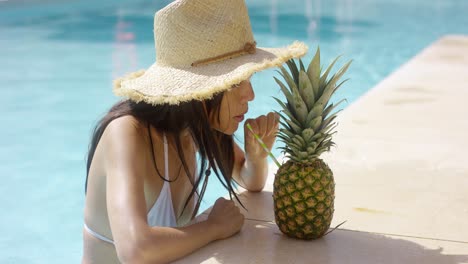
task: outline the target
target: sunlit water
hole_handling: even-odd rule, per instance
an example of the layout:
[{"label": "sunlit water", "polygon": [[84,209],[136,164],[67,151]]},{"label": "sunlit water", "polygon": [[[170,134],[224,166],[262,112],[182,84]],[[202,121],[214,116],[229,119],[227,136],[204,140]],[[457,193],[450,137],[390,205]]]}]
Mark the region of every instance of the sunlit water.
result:
[{"label": "sunlit water", "polygon": [[[0,220],[0,263],[78,263],[81,257],[85,168],[84,159],[92,127],[98,119],[117,99],[111,92],[111,80],[125,73],[151,65],[155,56],[152,31],[154,11],[166,5],[168,1],[88,1],[41,1],[0,1],[0,119],[0,173],[3,182],[0,186],[2,216]],[[252,26],[259,46],[279,46],[288,44],[296,39],[305,41],[313,51],[320,45],[323,65],[338,55],[343,54],[341,63],[353,59],[353,63],[346,77],[350,79],[333,100],[347,98],[349,104],[422,49],[445,34],[468,34],[468,2],[461,0],[405,0],[328,0],[291,0],[285,1],[274,0],[270,1],[248,1]],[[270,96],[282,97],[272,77],[276,72],[269,70],[255,75],[252,80],[257,97],[250,106],[249,119],[279,108]],[[225,193],[213,177],[202,208],[210,206],[215,199]],[[243,131],[236,134],[242,146]],[[304,59],[310,60],[312,52]]]}]

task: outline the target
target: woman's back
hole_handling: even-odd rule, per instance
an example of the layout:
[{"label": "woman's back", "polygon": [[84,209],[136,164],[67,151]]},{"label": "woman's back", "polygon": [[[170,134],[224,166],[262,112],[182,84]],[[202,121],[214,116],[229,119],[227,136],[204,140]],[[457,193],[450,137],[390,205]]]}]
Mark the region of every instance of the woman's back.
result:
[{"label": "woman's back", "polygon": [[[148,223],[150,225],[158,225],[158,221],[162,225],[171,226],[176,225],[181,226],[190,221],[193,210],[193,199],[188,204],[182,216],[178,219],[177,224],[173,224],[173,218],[182,212],[188,194],[192,188],[191,182],[196,171],[195,149],[191,140],[184,143],[184,154],[191,173],[190,180],[181,166],[181,162],[172,143],[173,138],[147,126],[132,116],[127,115],[112,121],[105,130],[96,149],[89,171],[88,180],[88,185],[85,203],[84,219],[87,230],[83,228],[84,246],[83,263],[117,263],[118,259],[114,245],[103,240],[109,239],[113,240],[107,209],[109,194],[107,183],[108,183],[106,168],[110,162],[116,162],[108,159],[110,151],[122,151],[129,152],[128,156],[137,156],[138,163],[132,166],[138,166],[138,175],[141,189],[144,194]],[[172,181],[177,178],[177,180],[171,183],[163,181],[155,169],[155,164],[162,176]],[[115,142],[121,142],[120,146],[129,146],[122,149],[115,149]],[[129,132],[133,137],[127,137]],[[153,157],[152,151],[154,151],[154,162]],[[168,166],[166,171],[166,161]]]}]

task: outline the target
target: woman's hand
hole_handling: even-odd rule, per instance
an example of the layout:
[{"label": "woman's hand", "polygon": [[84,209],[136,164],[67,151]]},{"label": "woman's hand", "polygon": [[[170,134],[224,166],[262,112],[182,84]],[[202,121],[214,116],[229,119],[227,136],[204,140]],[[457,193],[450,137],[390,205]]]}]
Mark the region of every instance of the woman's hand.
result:
[{"label": "woman's hand", "polygon": [[217,233],[217,239],[224,239],[229,237],[239,232],[243,225],[244,221],[244,215],[240,214],[240,209],[235,205],[233,201],[227,200],[223,198],[219,198],[215,203],[208,217],[207,221],[211,223],[214,227]]},{"label": "woman's hand", "polygon": [[273,112],[271,112],[266,115],[262,115],[254,119],[248,119],[245,121],[244,128],[245,155],[250,161],[256,161],[265,159],[268,155],[268,154],[259,143],[252,133],[247,127],[247,124],[250,124],[254,133],[260,137],[267,147],[270,152],[275,141],[277,133],[279,129],[279,115]]}]

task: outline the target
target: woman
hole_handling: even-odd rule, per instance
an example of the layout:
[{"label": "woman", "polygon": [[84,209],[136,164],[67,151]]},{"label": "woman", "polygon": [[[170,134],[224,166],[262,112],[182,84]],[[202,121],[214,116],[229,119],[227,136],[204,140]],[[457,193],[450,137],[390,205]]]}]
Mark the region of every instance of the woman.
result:
[{"label": "woman", "polygon": [[[261,191],[265,183],[267,174],[267,154],[245,127],[245,153],[233,140],[233,136],[248,109],[248,103],[255,98],[249,78],[255,72],[280,65],[288,59],[303,56],[308,49],[304,44],[297,42],[285,48],[257,48],[252,33],[244,0],[221,1],[217,0],[177,0],[156,13],[154,26],[157,51],[157,60],[148,70],[132,74],[116,81],[113,93],[127,98],[116,104],[99,123],[94,132],[88,156],[83,236],[84,240],[83,263],[166,263],[182,257],[215,240],[228,238],[240,231],[244,220],[239,208],[232,201],[221,198],[216,201],[206,220],[195,223],[189,223],[196,214],[212,170],[230,194],[236,197],[232,185],[232,180],[250,191]],[[271,150],[278,128],[278,117],[272,112],[254,119],[246,120]],[[196,155],[200,155],[198,170]]]}]

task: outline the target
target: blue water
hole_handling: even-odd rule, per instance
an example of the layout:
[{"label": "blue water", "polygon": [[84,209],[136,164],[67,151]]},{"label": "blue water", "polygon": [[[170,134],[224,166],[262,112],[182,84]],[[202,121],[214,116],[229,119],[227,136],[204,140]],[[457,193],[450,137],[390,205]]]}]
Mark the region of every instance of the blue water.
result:
[{"label": "blue water", "polygon": [[[139,1],[131,0],[109,1],[41,1],[4,1],[0,2],[0,121],[0,175],[3,181],[0,187],[2,216],[0,220],[0,263],[78,263],[81,258],[85,168],[84,159],[92,126],[97,120],[117,99],[111,92],[111,80],[129,71],[149,67],[155,58],[152,31],[154,11],[166,5],[170,1]],[[468,1],[460,0],[353,0],[318,0],[258,1],[250,0],[248,4],[254,32],[259,46],[282,46],[296,39],[307,42],[312,51],[320,44],[324,64],[339,54],[343,55],[342,63],[351,59],[355,60],[347,75],[351,80],[335,95],[334,100],[345,98],[351,103],[390,73],[425,47],[445,34],[468,34]],[[272,78],[274,71],[270,70],[255,75],[252,80],[257,97],[251,105],[248,119],[279,108],[270,96],[282,97]],[[212,180],[203,207],[209,207],[216,197],[224,194],[219,185]],[[237,135],[242,145],[243,134],[241,130]],[[311,52],[305,60],[311,60]]]}]

